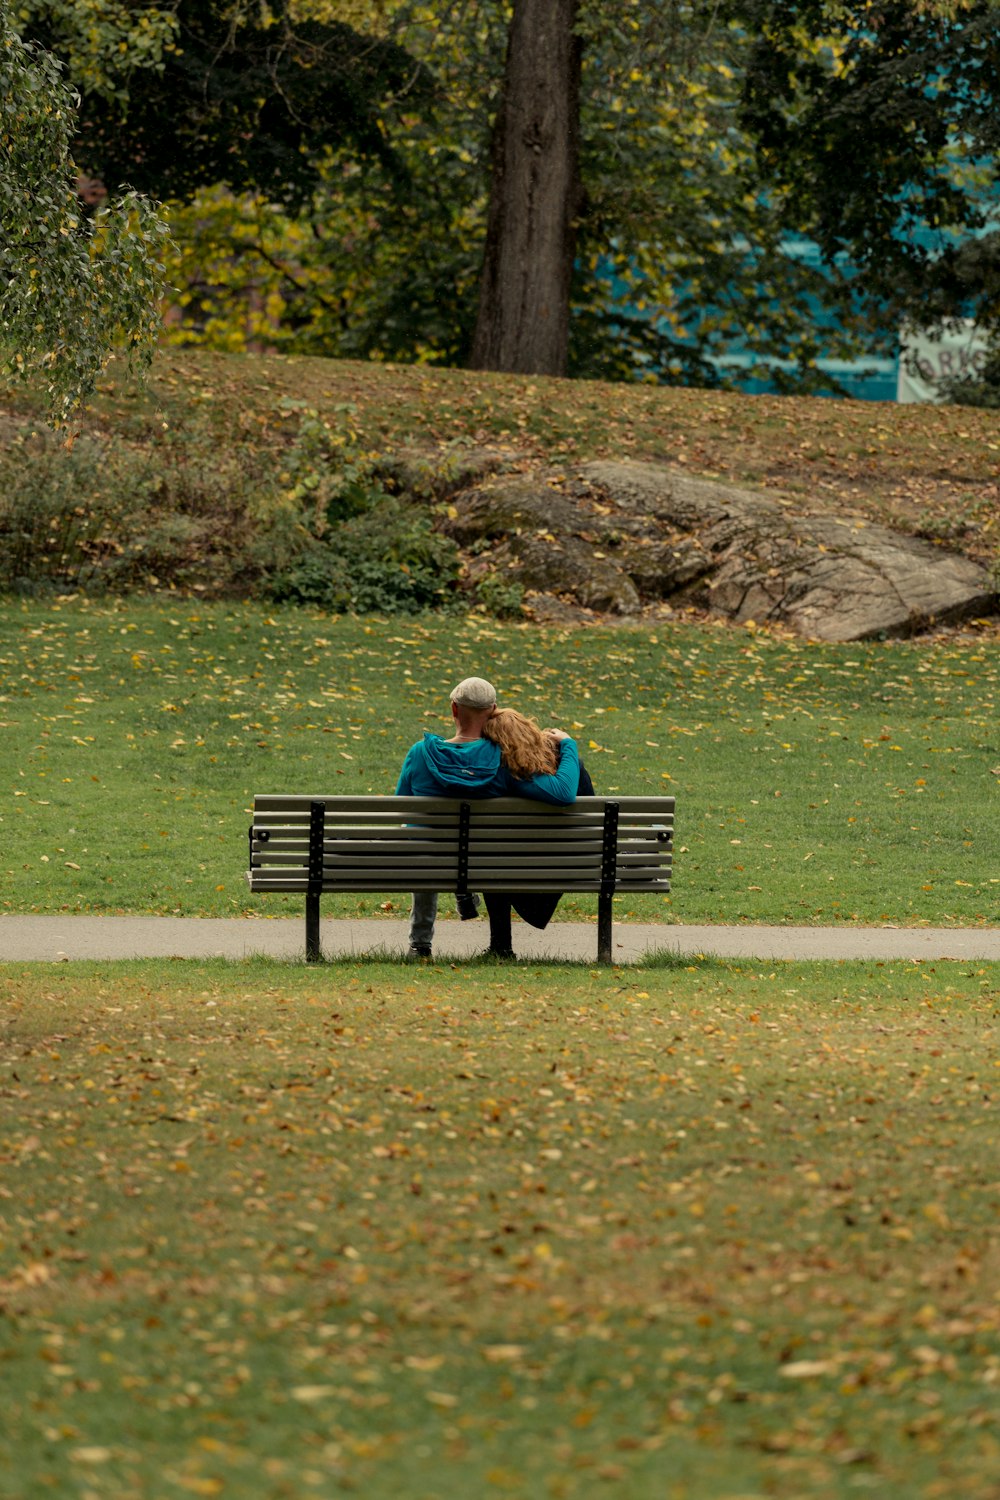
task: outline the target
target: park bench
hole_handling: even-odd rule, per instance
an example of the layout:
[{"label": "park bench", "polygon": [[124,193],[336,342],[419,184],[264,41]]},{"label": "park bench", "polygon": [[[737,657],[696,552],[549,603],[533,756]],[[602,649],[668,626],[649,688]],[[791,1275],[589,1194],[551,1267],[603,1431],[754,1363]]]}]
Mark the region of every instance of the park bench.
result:
[{"label": "park bench", "polygon": [[657,796],[581,797],[569,806],[556,806],[524,798],[470,800],[392,796],[257,795],[249,835],[249,885],[252,892],[305,892],[306,959],[320,960],[319,899],[325,893],[440,891],[594,892],[598,894],[597,961],[611,963],[613,894],[640,892],[667,893],[670,887],[674,798]]}]

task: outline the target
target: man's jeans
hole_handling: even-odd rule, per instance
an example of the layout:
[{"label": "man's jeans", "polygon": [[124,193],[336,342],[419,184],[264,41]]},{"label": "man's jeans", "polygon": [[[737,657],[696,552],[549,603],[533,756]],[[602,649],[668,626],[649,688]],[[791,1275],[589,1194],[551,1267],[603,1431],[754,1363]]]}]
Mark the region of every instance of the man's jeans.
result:
[{"label": "man's jeans", "polygon": [[409,940],[411,945],[431,945],[433,940],[438,904],[438,893],[433,891],[419,891],[412,893],[410,932]]}]

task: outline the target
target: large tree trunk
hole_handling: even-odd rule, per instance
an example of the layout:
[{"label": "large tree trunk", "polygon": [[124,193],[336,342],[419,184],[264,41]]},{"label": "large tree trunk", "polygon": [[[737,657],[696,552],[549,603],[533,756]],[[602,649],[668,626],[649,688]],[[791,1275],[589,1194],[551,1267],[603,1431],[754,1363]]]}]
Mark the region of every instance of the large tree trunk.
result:
[{"label": "large tree trunk", "polygon": [[494,128],[491,191],[477,325],[472,346],[471,367],[517,373],[565,374],[569,332],[569,306],[579,192],[579,92],[581,49],[575,28],[578,0],[515,0],[509,35],[503,93]]}]

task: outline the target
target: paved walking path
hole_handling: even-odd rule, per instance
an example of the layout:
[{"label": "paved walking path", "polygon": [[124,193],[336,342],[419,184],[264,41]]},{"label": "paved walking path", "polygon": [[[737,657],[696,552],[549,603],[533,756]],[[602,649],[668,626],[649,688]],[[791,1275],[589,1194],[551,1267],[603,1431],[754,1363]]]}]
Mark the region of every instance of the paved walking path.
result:
[{"label": "paved walking path", "polygon": [[[304,919],[183,918],[166,916],[4,915],[0,917],[0,961],[60,961],[68,959],[124,959],[145,957],[242,958],[257,955],[304,957]],[[969,929],[747,926],[737,927],[618,923],[614,929],[613,954],[616,962],[633,962],[656,950],[726,958],[791,959],[933,960],[1000,961],[1000,927]],[[407,947],[407,921],[328,919],[321,922],[321,942],[325,956],[361,954],[399,958]],[[565,958],[594,963],[596,956],[596,923],[554,922],[543,932],[515,922],[513,943],[519,956],[530,959]],[[484,920],[465,923],[449,920],[438,922],[434,956],[442,960],[473,957],[485,948],[489,930]]]}]

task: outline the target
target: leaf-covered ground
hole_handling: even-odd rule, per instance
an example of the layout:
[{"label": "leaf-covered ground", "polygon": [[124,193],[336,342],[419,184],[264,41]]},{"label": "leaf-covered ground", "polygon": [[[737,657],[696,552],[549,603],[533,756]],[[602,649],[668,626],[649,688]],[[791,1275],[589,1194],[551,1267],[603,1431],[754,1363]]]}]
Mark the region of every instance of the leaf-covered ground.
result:
[{"label": "leaf-covered ground", "polygon": [[979,966],[729,966],[706,962],[628,972],[535,967],[509,974],[474,965],[414,972],[381,965],[171,964],[4,967],[0,1038],[0,1496],[127,1500],[204,1495],[266,1500],[347,1494],[424,1500],[495,1495],[691,1500],[835,1500],[865,1492],[898,1500],[994,1500],[1000,1488],[1000,1255],[995,1117],[1000,1096],[997,974]]}]

